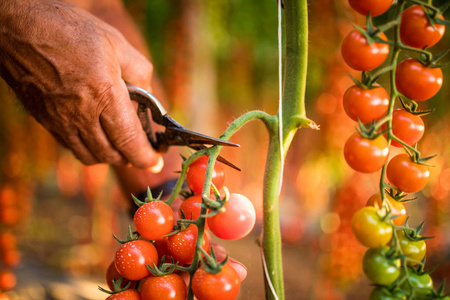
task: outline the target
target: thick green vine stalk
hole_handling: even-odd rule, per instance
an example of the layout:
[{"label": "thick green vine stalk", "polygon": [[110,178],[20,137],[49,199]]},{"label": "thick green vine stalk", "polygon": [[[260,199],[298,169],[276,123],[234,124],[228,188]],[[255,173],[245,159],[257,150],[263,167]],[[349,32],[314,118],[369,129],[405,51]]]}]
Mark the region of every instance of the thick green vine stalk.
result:
[{"label": "thick green vine stalk", "polygon": [[282,168],[282,162],[281,155],[285,157],[292,140],[298,128],[303,127],[315,127],[315,124],[305,117],[305,97],[308,49],[308,16],[306,0],[284,0],[286,49],[285,68],[282,109],[278,114],[278,126],[281,122],[283,129],[282,136],[280,140],[278,128],[274,130],[269,127],[269,146],[264,178],[263,199],[263,207],[264,213],[262,242],[263,262],[265,269],[266,299],[284,299],[284,292],[281,243],[279,216],[279,185]]}]

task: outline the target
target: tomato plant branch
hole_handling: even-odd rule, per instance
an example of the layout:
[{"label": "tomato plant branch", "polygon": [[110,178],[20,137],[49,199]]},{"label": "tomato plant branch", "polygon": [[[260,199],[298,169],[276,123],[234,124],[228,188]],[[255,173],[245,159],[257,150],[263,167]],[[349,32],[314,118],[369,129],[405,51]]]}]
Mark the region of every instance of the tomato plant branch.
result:
[{"label": "tomato plant branch", "polygon": [[[395,101],[398,95],[398,92],[396,87],[395,78],[396,68],[399,55],[401,49],[397,46],[401,43],[400,39],[399,25],[394,25],[394,44],[392,52],[393,52],[390,63],[390,66],[395,66],[389,71],[390,75],[390,84],[391,88],[390,95],[390,100],[387,114],[390,118],[386,121],[387,129],[387,140],[389,144],[394,136],[392,132],[392,116],[393,114]],[[382,198],[382,202],[385,203],[386,199],[385,193],[383,192],[387,187],[386,183],[384,179],[386,174],[387,162],[382,168],[379,185],[380,193]],[[398,19],[405,6],[405,2],[400,0],[397,6],[395,14],[394,19]]]},{"label": "tomato plant branch", "polygon": [[284,0],[286,48],[284,86],[282,118],[283,126],[283,147],[286,153],[297,129],[307,127],[317,129],[317,125],[312,121],[306,117],[305,104],[305,98],[308,56],[308,21],[307,0]]},{"label": "tomato plant branch", "polygon": [[[280,138],[278,128],[269,128],[269,145],[266,163],[263,187],[263,223],[262,244],[263,262],[265,267],[266,299],[284,299],[284,291],[281,240],[279,218],[279,187],[282,168],[280,157],[285,156],[297,130],[302,127],[318,128],[315,124],[306,117],[305,106],[305,97],[308,51],[308,13],[306,0],[284,0],[286,45],[284,92],[282,103],[282,110],[278,112],[280,121],[283,129],[280,146]],[[284,153],[280,152],[282,148]]]}]

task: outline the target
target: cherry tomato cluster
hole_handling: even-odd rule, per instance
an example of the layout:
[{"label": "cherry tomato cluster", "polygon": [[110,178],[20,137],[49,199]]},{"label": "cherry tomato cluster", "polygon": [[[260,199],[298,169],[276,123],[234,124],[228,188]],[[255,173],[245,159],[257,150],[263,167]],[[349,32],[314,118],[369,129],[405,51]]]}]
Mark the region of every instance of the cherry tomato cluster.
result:
[{"label": "cherry tomato cluster", "polygon": [[24,209],[13,189],[9,185],[0,186],[0,261],[1,265],[0,272],[0,292],[5,292],[14,289],[16,285],[16,276],[12,270],[19,265],[21,261],[21,255],[18,246],[16,232],[16,228],[17,226],[24,216]]},{"label": "cherry tomato cluster", "polygon": [[[208,196],[203,193],[209,157],[204,155],[184,166],[179,182],[183,181],[185,177],[190,190],[183,193],[185,199],[178,210],[179,219],[177,220],[170,205],[173,198],[180,192],[176,188],[168,201],[161,200],[160,196],[154,199],[150,189],[147,190],[147,196],[143,202],[133,196],[134,201],[139,206],[133,217],[135,231],[129,228],[128,239],[123,241],[116,238],[122,245],[117,250],[113,261],[107,270],[106,279],[111,295],[106,299],[138,299],[142,300],[161,299],[191,299],[195,296],[197,300],[222,299],[235,299],[239,292],[241,279],[232,265],[227,262],[228,257],[218,263],[214,249],[214,245],[209,243],[209,237],[205,229],[209,228],[214,235],[222,239],[233,240],[242,238],[250,233],[255,223],[255,210],[250,200],[239,194],[230,194],[224,186],[225,180],[225,172],[221,164],[215,163],[212,171],[211,188]],[[226,194],[222,199],[219,190]]]},{"label": "cherry tomato cluster", "polygon": [[[343,97],[343,106],[348,116],[359,123],[359,128],[347,141],[344,146],[344,156],[349,166],[358,172],[373,173],[381,170],[380,191],[369,198],[366,206],[357,211],[352,218],[352,231],[359,243],[369,248],[364,255],[362,263],[364,274],[375,286],[369,299],[449,299],[443,292],[443,285],[435,291],[429,272],[424,270],[426,251],[426,238],[420,235],[424,222],[416,228],[409,227],[404,203],[408,193],[416,193],[423,189],[428,183],[430,172],[427,162],[431,157],[422,157],[416,145],[423,136],[425,127],[421,116],[431,112],[418,110],[418,102],[426,101],[437,94],[443,83],[443,73],[438,62],[445,54],[433,56],[427,49],[438,43],[444,34],[446,22],[442,16],[443,11],[449,7],[448,3],[439,8],[432,5],[431,1],[399,0],[396,5],[393,20],[374,28],[371,17],[383,14],[391,7],[393,0],[379,0],[357,1],[349,0],[350,6],[358,12],[366,16],[366,26],[357,28],[346,36],[342,45],[342,56],[347,65],[353,69],[362,72],[360,81],[352,77],[355,84],[346,91]],[[386,73],[390,74],[390,96],[385,88],[375,82]],[[405,152],[394,156],[389,161],[390,146],[403,148]],[[407,58],[398,63],[399,52],[407,53]],[[392,30],[392,41],[388,41],[385,32]],[[396,101],[401,103],[401,107],[395,108]],[[391,62],[385,63],[389,56]]]}]

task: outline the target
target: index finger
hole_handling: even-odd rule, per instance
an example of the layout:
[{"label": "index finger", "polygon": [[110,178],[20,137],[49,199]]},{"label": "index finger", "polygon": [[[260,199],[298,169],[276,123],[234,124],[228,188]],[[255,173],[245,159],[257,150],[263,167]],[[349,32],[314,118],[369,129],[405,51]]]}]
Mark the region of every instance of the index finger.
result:
[{"label": "index finger", "polygon": [[158,167],[155,171],[159,171],[162,167],[162,156],[152,148],[142,127],[128,93],[125,83],[123,81],[119,84],[111,86],[106,97],[108,97],[107,102],[103,111],[100,116],[100,121],[105,131],[113,146],[135,167],[151,170],[152,167]]}]

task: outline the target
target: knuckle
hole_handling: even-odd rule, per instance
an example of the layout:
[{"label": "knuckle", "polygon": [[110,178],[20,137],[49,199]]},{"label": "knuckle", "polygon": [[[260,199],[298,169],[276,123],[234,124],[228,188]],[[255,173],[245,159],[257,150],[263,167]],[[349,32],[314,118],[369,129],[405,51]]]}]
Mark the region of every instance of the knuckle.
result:
[{"label": "knuckle", "polygon": [[100,115],[102,112],[108,108],[114,108],[117,104],[116,93],[114,85],[110,83],[101,83],[103,84],[99,84],[98,88],[94,91],[93,98],[94,99],[96,99],[97,106],[96,111],[96,115]]},{"label": "knuckle", "polygon": [[[130,149],[137,148],[136,146],[135,148],[135,144],[137,144],[139,136],[138,132],[135,131],[130,128],[128,129],[129,130],[125,129],[120,136],[119,134],[113,141],[113,143],[115,146],[119,151],[128,153]],[[123,134],[125,132],[127,132],[127,134]]]},{"label": "knuckle", "polygon": [[100,159],[101,161],[102,162],[115,165],[124,163],[124,158],[118,153],[114,151],[108,151],[104,153]]}]

